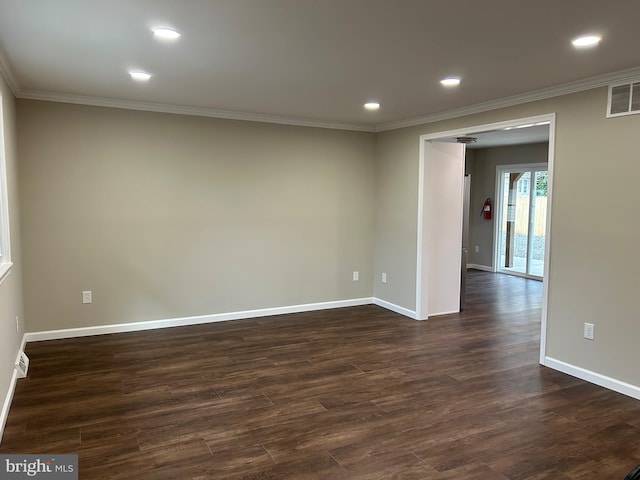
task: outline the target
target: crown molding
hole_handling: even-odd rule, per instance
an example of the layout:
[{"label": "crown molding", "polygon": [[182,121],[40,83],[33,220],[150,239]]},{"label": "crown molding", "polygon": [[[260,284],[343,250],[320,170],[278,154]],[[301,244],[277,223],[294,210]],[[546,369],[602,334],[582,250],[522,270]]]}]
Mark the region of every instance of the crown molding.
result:
[{"label": "crown molding", "polygon": [[98,97],[83,96],[31,90],[22,90],[17,97],[23,99],[47,101],[104,107],[185,115],[267,123],[307,127],[370,132],[375,132],[375,127],[365,125],[331,122],[293,117],[246,112],[224,110],[209,108],[185,106]]},{"label": "crown molding", "polygon": [[0,76],[2,76],[6,82],[13,94],[13,95],[17,97],[20,89],[12,68],[11,64],[8,57],[1,44],[0,45]]},{"label": "crown molding", "polygon": [[447,111],[393,122],[384,123],[376,125],[376,132],[398,129],[431,123],[485,112],[551,98],[583,91],[595,88],[607,86],[613,83],[625,83],[640,79],[640,67],[634,68],[589,78],[552,87],[481,103]]},{"label": "crown molding", "polygon": [[279,124],[296,126],[368,132],[380,132],[421,125],[480,113],[579,92],[612,84],[636,81],[640,78],[640,67],[615,72],[557,86],[446,111],[393,122],[382,123],[374,126],[358,124],[332,122],[294,117],[176,105],[87,96],[82,96],[35,90],[20,90],[5,53],[0,46],[0,72],[17,98],[133,110],[207,117],[234,120]]}]

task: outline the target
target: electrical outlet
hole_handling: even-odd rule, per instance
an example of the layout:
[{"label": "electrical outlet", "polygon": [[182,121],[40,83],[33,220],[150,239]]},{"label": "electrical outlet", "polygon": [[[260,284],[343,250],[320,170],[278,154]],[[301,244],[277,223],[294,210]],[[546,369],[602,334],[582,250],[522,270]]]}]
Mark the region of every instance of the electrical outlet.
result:
[{"label": "electrical outlet", "polygon": [[479,253],[480,249],[479,245],[476,245],[474,249],[475,253]]},{"label": "electrical outlet", "polygon": [[585,322],[584,325],[584,338],[590,340],[594,340],[595,326],[594,324]]},{"label": "electrical outlet", "polygon": [[354,282],[359,281],[359,271],[354,271],[353,274],[353,280]]},{"label": "electrical outlet", "polygon": [[387,283],[387,275],[386,273],[382,273],[381,275],[381,279],[382,283]]},{"label": "electrical outlet", "polygon": [[83,291],[82,294],[82,303],[85,304],[91,304],[92,302],[92,291]]}]

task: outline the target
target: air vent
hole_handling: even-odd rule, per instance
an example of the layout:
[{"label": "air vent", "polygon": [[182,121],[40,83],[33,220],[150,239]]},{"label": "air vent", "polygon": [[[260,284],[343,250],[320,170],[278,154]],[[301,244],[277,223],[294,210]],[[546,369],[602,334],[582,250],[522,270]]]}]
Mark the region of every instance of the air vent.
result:
[{"label": "air vent", "polygon": [[29,364],[29,359],[25,353],[21,350],[18,354],[17,360],[15,365],[17,372],[17,378],[24,378],[27,376]]},{"label": "air vent", "polygon": [[614,117],[633,114],[640,114],[640,81],[616,85],[611,85],[609,89],[607,117]]}]

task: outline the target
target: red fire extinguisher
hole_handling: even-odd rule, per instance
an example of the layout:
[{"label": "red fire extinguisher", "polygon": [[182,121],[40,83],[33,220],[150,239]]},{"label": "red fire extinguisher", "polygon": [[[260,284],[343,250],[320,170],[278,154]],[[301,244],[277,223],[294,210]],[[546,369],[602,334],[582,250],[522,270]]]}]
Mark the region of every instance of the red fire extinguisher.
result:
[{"label": "red fire extinguisher", "polygon": [[491,199],[487,198],[484,203],[482,210],[482,214],[483,214],[485,220],[491,220],[491,214],[492,208]]}]

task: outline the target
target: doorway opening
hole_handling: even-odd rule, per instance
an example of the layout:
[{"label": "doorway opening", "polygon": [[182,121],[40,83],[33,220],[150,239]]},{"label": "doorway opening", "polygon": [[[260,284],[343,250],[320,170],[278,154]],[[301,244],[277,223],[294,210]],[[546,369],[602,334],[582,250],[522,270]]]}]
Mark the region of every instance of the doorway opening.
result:
[{"label": "doorway opening", "polygon": [[[444,164],[445,157],[441,155],[445,143],[457,143],[458,137],[475,137],[511,134],[517,137],[525,132],[527,127],[544,126],[547,145],[547,207],[545,222],[545,238],[542,259],[542,287],[540,333],[540,363],[544,365],[546,360],[546,344],[548,289],[548,276],[550,241],[550,227],[552,215],[551,203],[555,144],[555,114],[547,114],[534,117],[523,118],[424,135],[420,136],[420,152],[418,196],[416,290],[416,304],[415,319],[426,320],[433,310],[432,305],[442,300],[434,290],[433,284],[438,282],[440,291],[455,291],[456,295],[448,295],[459,301],[461,275],[462,225],[464,167],[454,187],[457,196],[447,214],[453,224],[458,221],[459,229],[452,229],[445,235],[432,220],[439,222],[443,215],[428,214],[434,205],[433,185],[434,185],[432,166]],[[460,145],[460,154],[454,154],[456,165],[464,164],[466,145]],[[437,249],[446,245],[449,260],[444,261]],[[489,270],[494,272],[497,264],[495,260]],[[448,277],[439,274],[446,271]],[[517,138],[512,144],[527,142],[518,142]],[[442,204],[439,198],[435,204]],[[437,273],[432,266],[437,265]],[[476,207],[472,204],[472,213]],[[455,258],[452,252],[457,251]],[[452,273],[457,271],[457,277]]]}]

